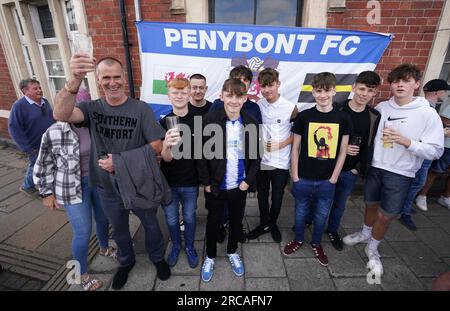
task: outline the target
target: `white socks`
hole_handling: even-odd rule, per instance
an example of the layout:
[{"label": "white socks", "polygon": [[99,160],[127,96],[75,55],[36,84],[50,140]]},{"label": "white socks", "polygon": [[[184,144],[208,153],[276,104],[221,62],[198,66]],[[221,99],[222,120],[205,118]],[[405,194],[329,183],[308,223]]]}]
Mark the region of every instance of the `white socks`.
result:
[{"label": "white socks", "polygon": [[364,236],[369,238],[370,237],[372,236],[372,227],[370,227],[364,224],[363,227],[362,231],[361,232]]}]

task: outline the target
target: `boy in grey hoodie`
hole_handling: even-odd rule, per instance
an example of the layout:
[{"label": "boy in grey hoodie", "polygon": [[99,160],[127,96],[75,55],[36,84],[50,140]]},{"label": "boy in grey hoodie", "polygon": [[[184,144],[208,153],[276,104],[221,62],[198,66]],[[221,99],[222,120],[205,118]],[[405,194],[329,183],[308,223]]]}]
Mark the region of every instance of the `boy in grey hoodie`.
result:
[{"label": "boy in grey hoodie", "polygon": [[419,87],[421,75],[419,70],[415,65],[404,64],[397,67],[389,73],[388,78],[393,96],[387,101],[381,102],[376,108],[381,114],[381,119],[375,139],[375,143],[372,165],[366,180],[364,192],[366,206],[363,230],[344,237],[343,242],[348,245],[354,245],[358,243],[368,243],[365,250],[369,260],[367,266],[371,271],[371,276],[380,277],[383,273],[383,268],[378,250],[378,246],[388,229],[391,220],[401,214],[402,208],[407,195],[410,184],[425,158],[430,160],[439,158],[443,152],[443,127],[437,112],[429,106],[428,101],[421,97],[414,97],[414,93]]}]

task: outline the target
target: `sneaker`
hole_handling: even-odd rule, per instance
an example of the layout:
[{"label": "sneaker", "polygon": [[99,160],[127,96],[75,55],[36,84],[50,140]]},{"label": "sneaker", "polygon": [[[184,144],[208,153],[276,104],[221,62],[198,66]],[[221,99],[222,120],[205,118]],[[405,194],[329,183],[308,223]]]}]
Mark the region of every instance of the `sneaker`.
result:
[{"label": "sneaker", "polygon": [[172,267],[176,265],[181,248],[180,246],[176,246],[172,245],[171,251],[167,259],[167,262],[170,267]]},{"label": "sneaker", "polygon": [[400,218],[399,219],[400,223],[401,223],[407,228],[410,230],[414,231],[418,229],[417,228],[415,224],[412,220],[411,215],[402,214]]},{"label": "sneaker", "polygon": [[343,243],[347,245],[351,246],[355,245],[359,243],[368,243],[370,238],[364,235],[359,231],[352,234],[348,235],[343,238]]},{"label": "sneaker", "polygon": [[227,226],[225,225],[221,225],[219,230],[218,239],[218,243],[223,243],[226,237],[227,230]]},{"label": "sneaker", "polygon": [[157,272],[157,277],[161,280],[163,281],[168,280],[171,274],[170,268],[167,262],[164,259],[159,262],[153,264],[155,265]]},{"label": "sneaker", "polygon": [[257,238],[263,234],[270,232],[270,226],[260,226],[262,225],[258,226],[247,234],[249,235],[247,236],[249,240],[253,240]]},{"label": "sneaker", "polygon": [[34,188],[23,188],[22,185],[19,189],[19,191],[20,191],[26,195],[30,197],[36,197],[34,196],[40,197],[39,194],[38,190]]},{"label": "sneaker", "polygon": [[227,254],[232,267],[232,269],[235,275],[239,277],[243,275],[244,275],[244,266],[241,260],[239,255],[236,253],[232,254]]},{"label": "sneaker", "polygon": [[128,279],[128,275],[131,270],[134,267],[135,263],[134,261],[133,263],[127,266],[121,267],[118,268],[118,270],[114,276],[112,284],[112,288],[115,290],[121,289],[126,283]]},{"label": "sneaker", "polygon": [[328,258],[325,254],[321,245],[317,245],[311,244],[311,246],[316,258],[318,259],[319,263],[323,266],[327,266],[328,264]]},{"label": "sneaker", "polygon": [[303,243],[296,240],[293,240],[285,246],[283,252],[286,256],[290,256],[291,255],[301,247]]},{"label": "sneaker", "polygon": [[450,197],[440,196],[438,200],[437,201],[439,204],[445,207],[450,210]]},{"label": "sneaker", "polygon": [[380,255],[378,251],[379,250],[373,250],[369,249],[368,244],[365,248],[365,252],[369,260],[366,267],[373,273],[378,276],[382,276],[384,271],[383,272],[383,267],[380,259]]},{"label": "sneaker", "polygon": [[343,244],[342,240],[339,235],[338,233],[331,232],[327,231],[327,234],[329,238],[332,245],[336,250],[341,251],[343,250]]},{"label": "sneaker", "polygon": [[282,238],[281,232],[280,231],[277,225],[276,224],[271,227],[271,234],[274,242],[279,243],[281,242]]},{"label": "sneaker", "polygon": [[417,208],[423,211],[427,211],[427,200],[426,196],[420,195],[418,195],[415,200],[415,205],[416,203]]},{"label": "sneaker", "polygon": [[239,238],[239,242],[241,243],[245,243],[247,241],[248,237],[248,235],[245,229],[243,224],[241,224],[241,234]]},{"label": "sneaker", "polygon": [[195,248],[186,248],[185,250],[189,266],[192,268],[196,268],[199,262],[199,259],[196,251]]},{"label": "sneaker", "polygon": [[203,264],[201,272],[201,277],[204,282],[209,282],[212,278],[214,271],[215,260],[208,257],[207,256]]}]

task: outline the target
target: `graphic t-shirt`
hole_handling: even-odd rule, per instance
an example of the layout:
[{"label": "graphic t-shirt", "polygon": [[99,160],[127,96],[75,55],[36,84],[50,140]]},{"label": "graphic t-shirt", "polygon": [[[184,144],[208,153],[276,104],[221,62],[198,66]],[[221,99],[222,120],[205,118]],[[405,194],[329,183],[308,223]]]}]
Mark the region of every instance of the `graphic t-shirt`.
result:
[{"label": "graphic t-shirt", "polygon": [[299,113],[296,118],[292,130],[293,133],[301,136],[301,147],[298,166],[298,177],[319,180],[329,179],[333,172],[339,152],[342,136],[349,135],[351,124],[349,116],[345,113],[335,109],[327,113],[321,112],[314,107]]},{"label": "graphic t-shirt", "polygon": [[106,189],[112,189],[112,184],[107,171],[99,167],[98,160],[102,154],[116,154],[141,147],[150,142],[163,138],[165,133],[163,129],[155,119],[152,109],[144,102],[129,98],[122,104],[117,106],[110,106],[103,98],[92,101],[78,103],[76,107],[80,108],[84,115],[84,121],[81,125],[90,128],[91,137],[90,174],[90,182],[91,186],[100,186]]}]

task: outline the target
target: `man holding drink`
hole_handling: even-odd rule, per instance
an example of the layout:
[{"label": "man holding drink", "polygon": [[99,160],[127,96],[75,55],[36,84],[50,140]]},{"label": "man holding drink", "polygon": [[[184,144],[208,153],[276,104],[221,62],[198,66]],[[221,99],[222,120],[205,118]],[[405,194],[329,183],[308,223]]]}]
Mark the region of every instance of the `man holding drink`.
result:
[{"label": "man holding drink", "polygon": [[[374,152],[370,170],[366,179],[364,192],[366,207],[364,225],[362,231],[347,235],[343,240],[346,245],[353,245],[360,243],[368,243],[365,252],[369,260],[367,266],[375,276],[380,277],[383,273],[383,268],[378,250],[378,246],[385,235],[392,219],[400,215],[411,183],[424,159],[437,159],[442,155],[444,146],[442,124],[438,115],[425,99],[421,97],[414,97],[414,93],[419,87],[421,75],[419,70],[416,66],[409,64],[402,64],[389,73],[388,78],[393,96],[390,100],[380,103],[376,108],[381,114],[381,124],[378,128],[374,142]],[[385,127],[385,121],[393,122],[392,126]]]}]

